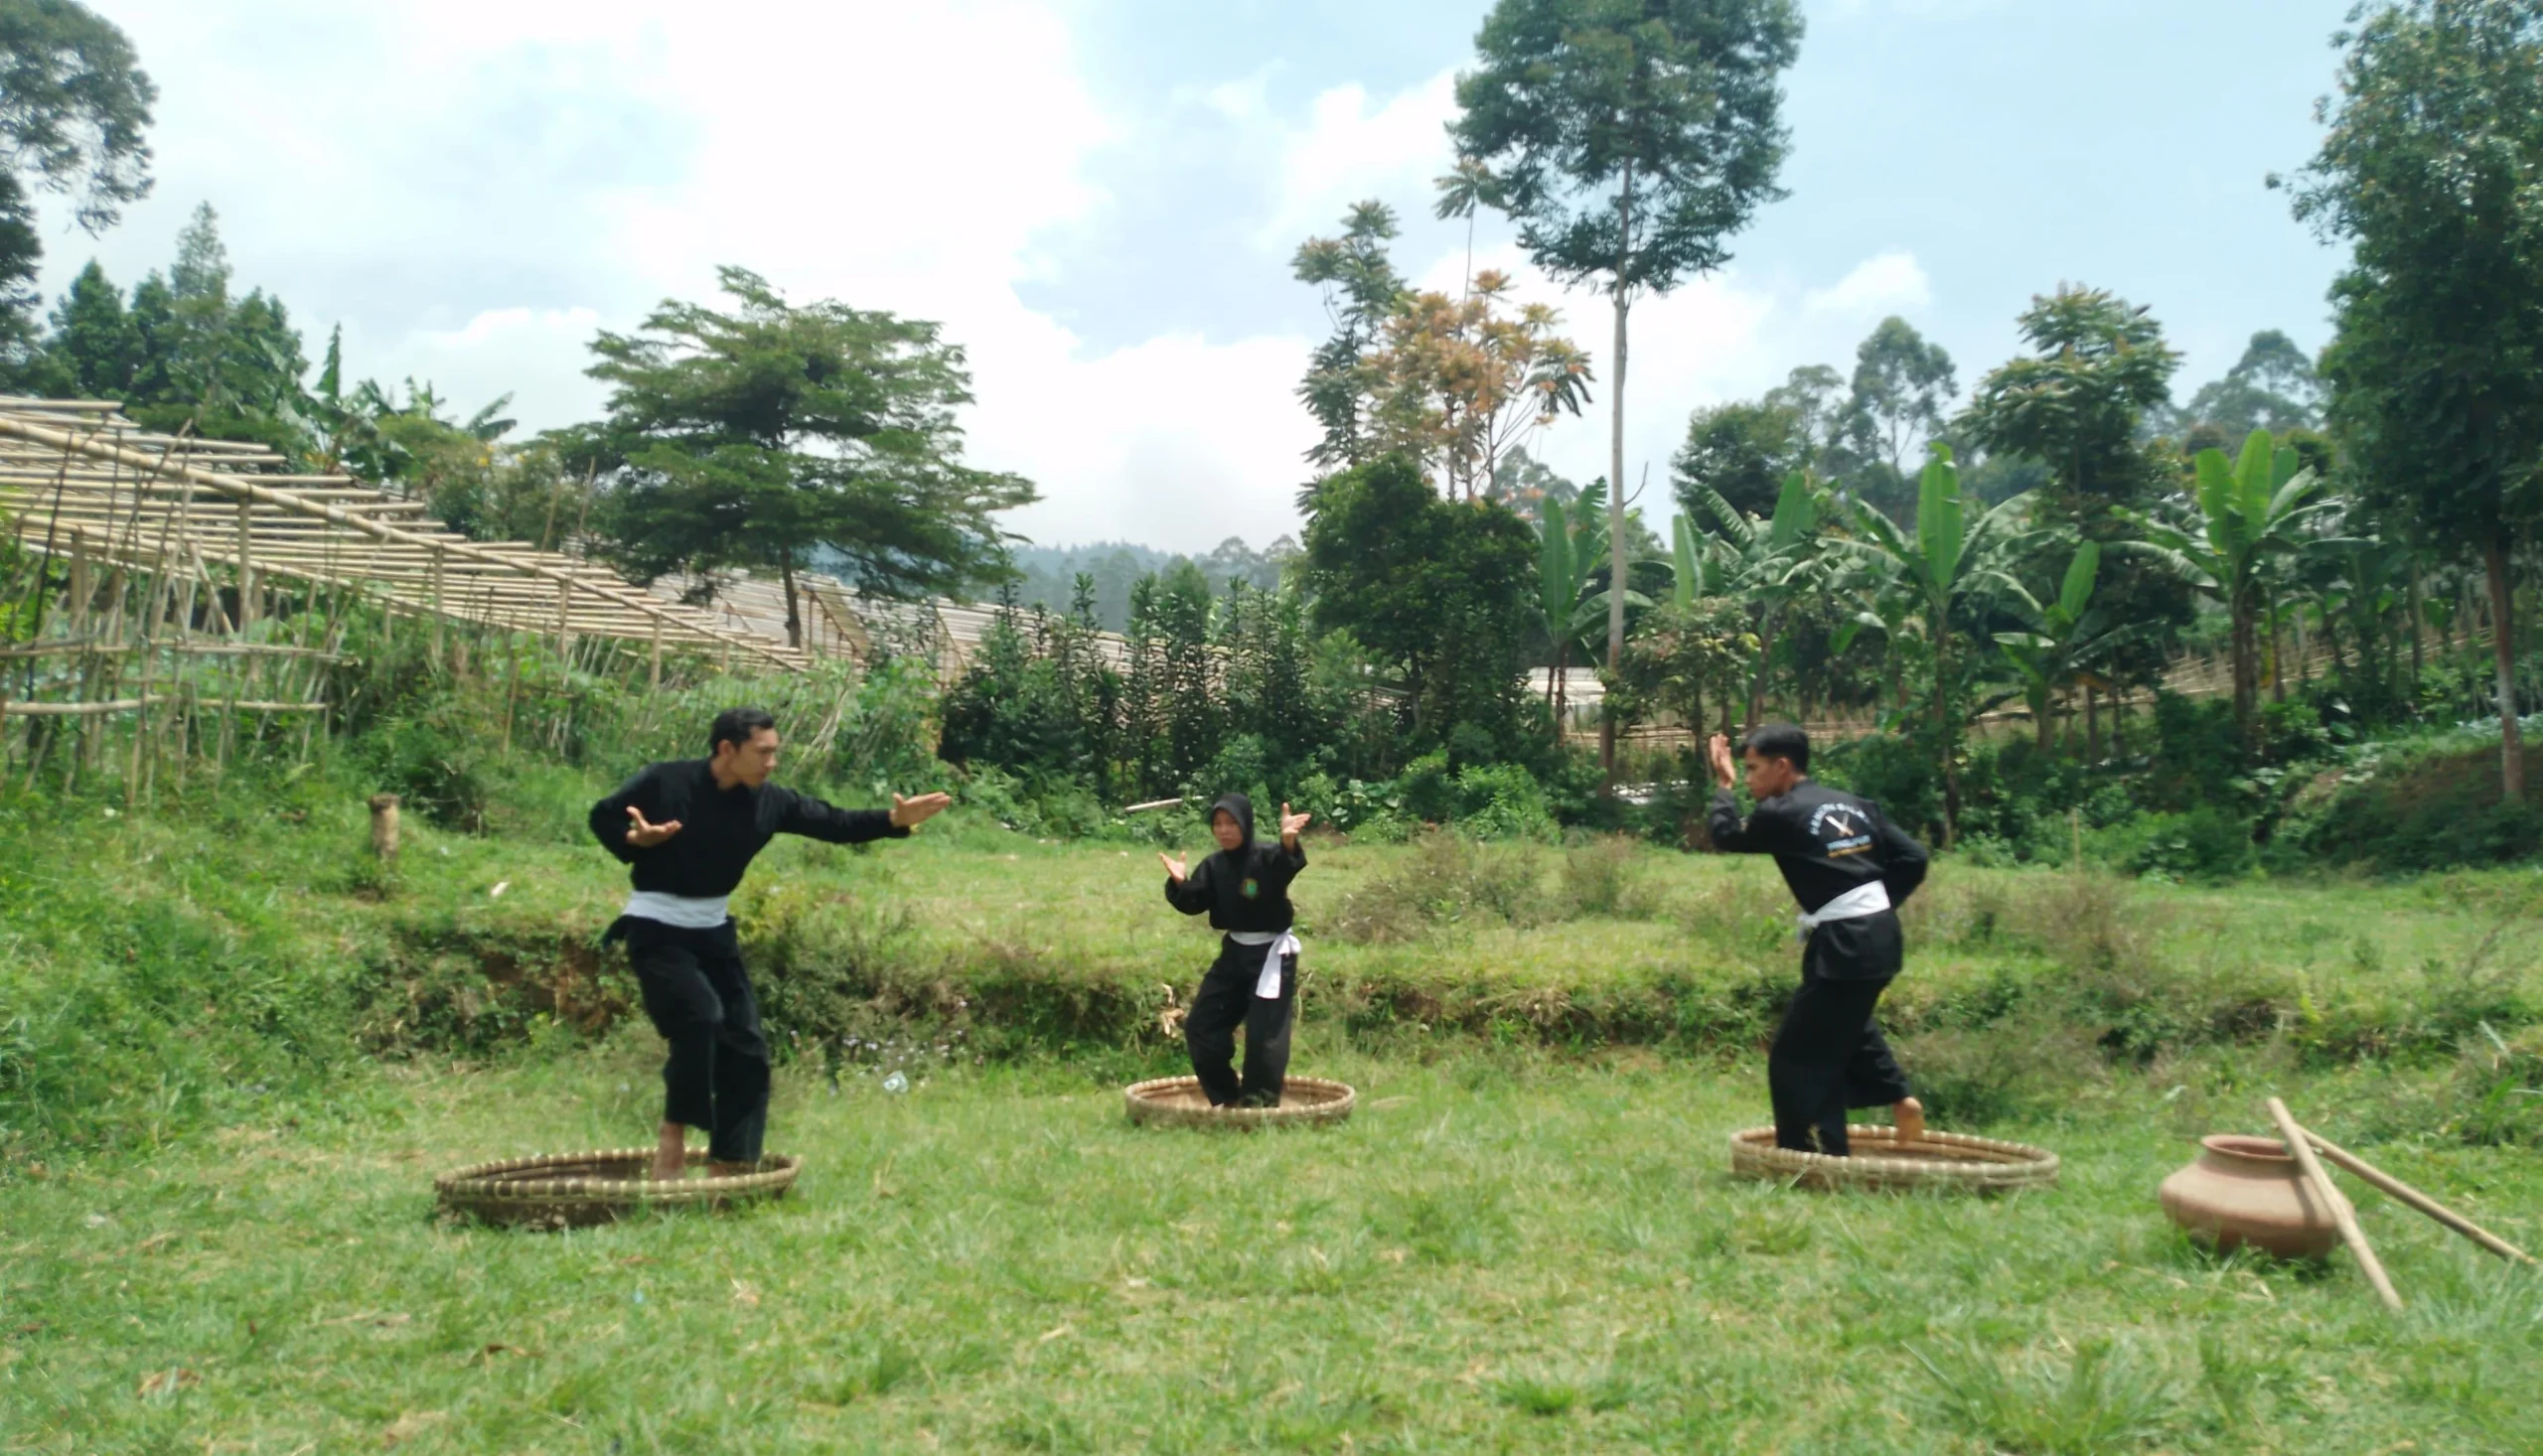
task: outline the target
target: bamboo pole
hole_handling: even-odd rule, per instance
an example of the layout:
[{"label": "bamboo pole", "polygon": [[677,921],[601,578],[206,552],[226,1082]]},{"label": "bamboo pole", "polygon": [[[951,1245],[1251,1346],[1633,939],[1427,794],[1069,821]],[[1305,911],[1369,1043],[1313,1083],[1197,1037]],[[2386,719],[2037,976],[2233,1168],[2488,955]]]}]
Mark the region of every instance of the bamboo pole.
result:
[{"label": "bamboo pole", "polygon": [[2432,1198],[2309,1129],[2306,1134],[2316,1151],[2396,1200],[2416,1210],[2503,1258],[2532,1265],[2538,1262],[2533,1256],[2500,1238]]},{"label": "bamboo pole", "polygon": [[2405,1306],[2357,1223],[2353,1211],[2338,1194],[2321,1165],[2307,1134],[2281,1099],[2272,1095],[2266,1102],[2288,1149],[2299,1163],[2304,1175],[2333,1217],[2341,1237],[2386,1308],[2398,1313]]}]

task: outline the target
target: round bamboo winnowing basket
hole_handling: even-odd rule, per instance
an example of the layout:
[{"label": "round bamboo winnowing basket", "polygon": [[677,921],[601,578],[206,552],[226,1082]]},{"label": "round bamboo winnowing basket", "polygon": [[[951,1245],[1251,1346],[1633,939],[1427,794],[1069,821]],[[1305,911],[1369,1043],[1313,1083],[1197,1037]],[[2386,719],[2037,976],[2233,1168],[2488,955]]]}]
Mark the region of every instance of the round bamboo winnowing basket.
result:
[{"label": "round bamboo winnowing basket", "polygon": [[1357,1098],[1353,1089],[1342,1083],[1314,1078],[1286,1077],[1279,1105],[1269,1107],[1220,1107],[1209,1104],[1196,1077],[1186,1076],[1139,1082],[1123,1090],[1127,1115],[1132,1122],[1150,1125],[1248,1127],[1338,1122],[1348,1118]]},{"label": "round bamboo winnowing basket", "polygon": [[765,1156],[753,1173],[719,1177],[694,1176],[708,1161],[704,1150],[691,1149],[686,1156],[691,1176],[673,1182],[649,1179],[654,1150],[637,1148],[544,1155],[477,1164],[435,1178],[437,1205],[446,1214],[466,1216],[491,1224],[556,1229],[607,1223],[647,1209],[711,1208],[784,1197],[803,1166],[800,1157]]},{"label": "round bamboo winnowing basket", "polygon": [[2055,1185],[2060,1159],[2047,1150],[2019,1143],[1928,1130],[1916,1142],[1900,1145],[1893,1128],[1885,1126],[1850,1126],[1851,1156],[1839,1157],[1777,1148],[1772,1127],[1749,1128],[1730,1135],[1732,1175],[1826,1189],[1926,1189],[1984,1195]]}]

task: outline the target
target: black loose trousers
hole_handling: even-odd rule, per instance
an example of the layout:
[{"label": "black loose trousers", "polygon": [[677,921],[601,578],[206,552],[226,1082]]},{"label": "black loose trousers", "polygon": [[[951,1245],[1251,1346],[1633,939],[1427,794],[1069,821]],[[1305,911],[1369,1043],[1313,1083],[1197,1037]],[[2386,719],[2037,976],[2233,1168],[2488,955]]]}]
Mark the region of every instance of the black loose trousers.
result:
[{"label": "black loose trousers", "polygon": [[1768,1076],[1778,1147],[1842,1156],[1849,1155],[1848,1109],[1888,1105],[1910,1095],[1910,1090],[1873,1017],[1878,999],[1901,966],[1903,945],[1896,915],[1887,912],[1822,924],[1812,931],[1805,948],[1802,981],[1769,1049]]},{"label": "black loose trousers", "polygon": [[[1184,1021],[1184,1033],[1195,1074],[1212,1105],[1278,1105],[1289,1056],[1296,986],[1297,956],[1283,956],[1278,998],[1258,997],[1256,989],[1270,946],[1246,946],[1223,937],[1220,954],[1205,975]],[[1245,1027],[1246,1050],[1242,1079],[1232,1066],[1235,1030]]]},{"label": "black loose trousers", "polygon": [[714,929],[685,929],[632,917],[621,921],[646,1011],[670,1049],[664,1070],[665,1121],[709,1129],[709,1158],[726,1163],[755,1164],[761,1156],[771,1086],[770,1061],[754,993],[739,950],[735,927],[729,920]]}]

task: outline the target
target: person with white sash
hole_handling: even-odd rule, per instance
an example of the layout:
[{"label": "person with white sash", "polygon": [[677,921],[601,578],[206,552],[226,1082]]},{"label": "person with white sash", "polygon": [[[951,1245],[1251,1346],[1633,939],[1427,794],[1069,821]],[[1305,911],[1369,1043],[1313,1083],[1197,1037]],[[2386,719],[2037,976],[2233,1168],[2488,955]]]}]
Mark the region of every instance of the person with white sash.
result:
[{"label": "person with white sash", "polygon": [[[1287,888],[1306,862],[1299,836],[1311,817],[1282,806],[1278,844],[1257,843],[1251,800],[1233,793],[1214,803],[1209,819],[1219,850],[1190,868],[1163,853],[1168,903],[1187,916],[1208,913],[1210,925],[1224,934],[1220,951],[1192,1000],[1182,1026],[1194,1072],[1212,1105],[1277,1106],[1289,1053],[1299,952]],[[1232,1065],[1235,1029],[1246,1030],[1246,1053],[1241,1080]]]},{"label": "person with white sash", "polygon": [[1708,759],[1718,786],[1707,821],[1713,847],[1721,852],[1771,854],[1802,911],[1798,924],[1804,943],[1802,981],[1770,1049],[1768,1077],[1778,1147],[1845,1157],[1849,1108],[1888,1105],[1902,1141],[1922,1136],[1923,1112],[1873,1019],[1877,1001],[1902,964],[1903,940],[1895,909],[1923,882],[1929,861],[1925,848],[1890,822],[1875,802],[1810,781],[1808,736],[1791,724],[1768,724],[1749,732],[1741,747],[1753,808],[1744,818],[1738,811],[1730,741],[1718,733],[1708,743]]},{"label": "person with white sash", "polygon": [[847,844],[906,835],[951,802],[944,793],[895,800],[890,810],[845,810],[770,783],[781,743],[772,716],[759,708],[734,708],[717,715],[709,731],[709,758],[650,764],[592,808],[588,823],[601,844],[632,869],[633,893],[605,940],[625,940],[647,1013],[668,1044],[665,1110],[652,1172],[658,1180],[684,1176],[686,1128],[707,1128],[711,1176],[752,1171],[761,1157],[770,1086],[768,1050],[727,903],[755,855],[779,832]]}]

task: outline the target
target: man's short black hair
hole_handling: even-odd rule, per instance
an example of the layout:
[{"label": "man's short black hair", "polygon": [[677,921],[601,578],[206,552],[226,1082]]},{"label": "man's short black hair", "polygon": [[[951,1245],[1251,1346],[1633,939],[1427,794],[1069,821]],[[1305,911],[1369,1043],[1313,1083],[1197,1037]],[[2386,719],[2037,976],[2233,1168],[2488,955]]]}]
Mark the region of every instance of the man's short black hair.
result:
[{"label": "man's short black hair", "polygon": [[746,706],[727,709],[717,715],[710,728],[709,743],[710,757],[724,741],[733,743],[737,749],[748,746],[759,730],[775,730],[775,719],[766,709]]},{"label": "man's short black hair", "polygon": [[1760,726],[1747,734],[1743,742],[1743,749],[1754,752],[1761,758],[1787,760],[1796,773],[1807,773],[1811,748],[1806,733],[1798,726],[1787,723],[1768,723]]}]

